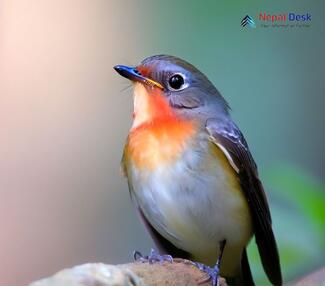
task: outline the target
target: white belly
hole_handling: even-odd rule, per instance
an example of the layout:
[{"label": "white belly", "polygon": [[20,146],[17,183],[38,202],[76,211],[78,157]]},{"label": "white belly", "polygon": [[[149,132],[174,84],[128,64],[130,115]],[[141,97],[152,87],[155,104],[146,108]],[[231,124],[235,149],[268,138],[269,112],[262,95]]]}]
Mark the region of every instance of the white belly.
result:
[{"label": "white belly", "polygon": [[[193,257],[206,263],[212,264],[216,261],[219,251],[219,243],[226,238],[228,252],[242,250],[248,242],[252,234],[251,220],[247,204],[237,181],[229,172],[229,167],[225,172],[225,159],[220,159],[208,152],[198,152],[194,150],[185,152],[180,160],[173,164],[160,167],[150,171],[138,170],[131,164],[128,171],[132,195],[148,220],[159,233],[179,248],[191,253]],[[207,260],[208,256],[212,260]]]}]

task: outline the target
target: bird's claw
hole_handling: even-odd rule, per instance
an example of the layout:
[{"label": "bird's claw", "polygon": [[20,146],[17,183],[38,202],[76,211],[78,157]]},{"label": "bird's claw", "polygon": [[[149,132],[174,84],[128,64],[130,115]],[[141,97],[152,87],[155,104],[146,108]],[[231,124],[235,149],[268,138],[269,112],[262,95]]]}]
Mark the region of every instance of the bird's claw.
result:
[{"label": "bird's claw", "polygon": [[215,267],[210,267],[204,264],[196,262],[194,262],[194,265],[200,270],[206,273],[208,277],[201,280],[199,283],[200,284],[204,283],[210,280],[211,280],[211,285],[214,286],[219,286],[219,278],[218,280],[219,274],[219,269],[218,265],[215,265]]},{"label": "bird's claw", "polygon": [[152,249],[151,248],[150,254],[146,256],[144,256],[138,251],[134,251],[134,252],[133,256],[135,261],[144,262],[149,262],[149,264],[152,264],[157,262],[161,263],[166,262],[172,263],[173,261],[173,257],[170,255],[160,255],[156,250]]}]

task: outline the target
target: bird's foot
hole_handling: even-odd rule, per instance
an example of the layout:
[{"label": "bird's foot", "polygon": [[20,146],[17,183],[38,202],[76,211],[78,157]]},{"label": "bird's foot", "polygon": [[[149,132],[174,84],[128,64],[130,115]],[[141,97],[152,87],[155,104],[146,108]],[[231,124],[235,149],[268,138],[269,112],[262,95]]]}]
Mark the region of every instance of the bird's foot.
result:
[{"label": "bird's foot", "polygon": [[219,286],[219,278],[218,280],[219,274],[219,267],[217,263],[214,267],[210,267],[204,264],[196,262],[192,263],[200,270],[206,273],[208,277],[201,280],[199,283],[200,284],[204,283],[210,280],[211,280],[212,286]]},{"label": "bird's foot", "polygon": [[144,256],[138,251],[134,251],[134,252],[133,256],[135,261],[144,262],[149,262],[149,264],[152,264],[157,262],[161,263],[166,262],[172,263],[173,261],[173,257],[170,255],[160,255],[156,250],[152,249],[151,248],[150,254],[146,256]]}]

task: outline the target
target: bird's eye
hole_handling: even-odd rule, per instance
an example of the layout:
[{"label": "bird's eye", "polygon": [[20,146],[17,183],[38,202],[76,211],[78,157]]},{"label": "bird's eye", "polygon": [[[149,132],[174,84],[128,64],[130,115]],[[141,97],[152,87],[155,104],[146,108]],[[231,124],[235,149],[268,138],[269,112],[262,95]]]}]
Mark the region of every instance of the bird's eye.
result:
[{"label": "bird's eye", "polygon": [[182,75],[178,74],[174,74],[174,75],[170,77],[169,82],[168,82],[170,87],[175,90],[179,90],[183,88],[184,86],[184,79]]}]

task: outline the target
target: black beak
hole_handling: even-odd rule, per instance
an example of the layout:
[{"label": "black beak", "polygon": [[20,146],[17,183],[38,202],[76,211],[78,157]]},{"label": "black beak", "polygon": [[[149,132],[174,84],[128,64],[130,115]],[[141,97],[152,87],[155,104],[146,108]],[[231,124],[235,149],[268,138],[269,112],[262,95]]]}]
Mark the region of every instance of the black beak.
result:
[{"label": "black beak", "polygon": [[120,75],[128,79],[136,82],[140,82],[148,85],[157,87],[161,89],[163,89],[163,86],[159,83],[153,80],[143,76],[142,77],[141,73],[135,68],[121,65],[118,65],[114,66],[114,68]]}]

